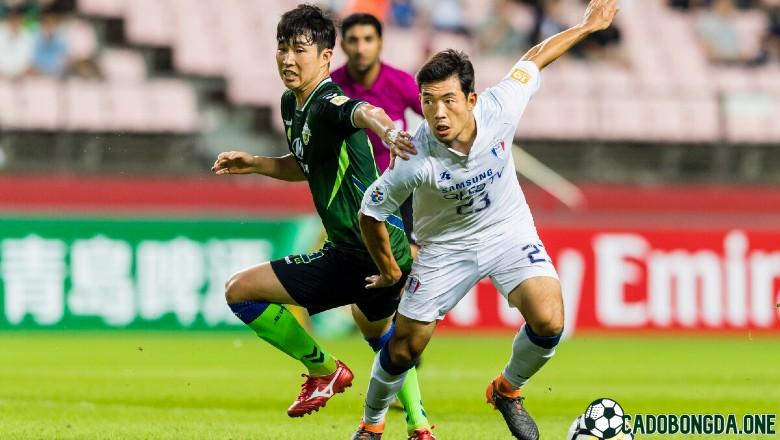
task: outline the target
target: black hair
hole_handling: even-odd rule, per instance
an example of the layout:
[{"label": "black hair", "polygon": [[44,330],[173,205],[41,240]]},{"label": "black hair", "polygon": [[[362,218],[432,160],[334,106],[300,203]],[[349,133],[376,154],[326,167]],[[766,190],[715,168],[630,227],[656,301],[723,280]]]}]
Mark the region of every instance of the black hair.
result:
[{"label": "black hair", "polygon": [[416,76],[418,86],[421,90],[423,84],[443,81],[454,75],[458,78],[463,93],[467,96],[475,91],[474,80],[474,68],[469,58],[464,52],[452,49],[447,49],[436,54],[427,61],[418,72]]},{"label": "black hair", "polygon": [[319,7],[306,4],[301,4],[296,8],[286,12],[282,16],[277,26],[277,43],[284,43],[294,42],[297,38],[302,37],[306,42],[317,45],[319,51],[326,49],[333,49],[335,45],[336,33],[335,26],[333,20],[324,13]]},{"label": "black hair", "polygon": [[374,15],[366,13],[354,13],[345,18],[342,22],[341,27],[341,32],[342,38],[345,38],[348,30],[354,26],[359,25],[372,25],[381,39],[383,30],[381,22]]}]

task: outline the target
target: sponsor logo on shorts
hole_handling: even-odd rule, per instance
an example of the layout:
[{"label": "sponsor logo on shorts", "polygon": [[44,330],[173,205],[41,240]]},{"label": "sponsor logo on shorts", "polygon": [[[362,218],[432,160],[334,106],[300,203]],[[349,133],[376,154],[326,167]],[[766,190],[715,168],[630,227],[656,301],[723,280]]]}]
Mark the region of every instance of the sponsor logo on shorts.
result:
[{"label": "sponsor logo on shorts", "polygon": [[418,290],[421,285],[421,284],[419,280],[416,276],[411,276],[408,281],[407,284],[406,292],[409,294],[413,294]]},{"label": "sponsor logo on shorts", "polygon": [[531,80],[531,75],[527,72],[519,68],[514,68],[509,76],[514,80],[519,82],[522,84],[526,84]]}]

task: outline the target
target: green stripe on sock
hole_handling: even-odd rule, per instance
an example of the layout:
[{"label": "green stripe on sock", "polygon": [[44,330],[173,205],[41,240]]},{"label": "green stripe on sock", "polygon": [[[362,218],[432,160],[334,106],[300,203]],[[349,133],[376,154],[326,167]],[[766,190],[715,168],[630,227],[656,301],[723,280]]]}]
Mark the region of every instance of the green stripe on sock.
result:
[{"label": "green stripe on sock", "polygon": [[309,371],[310,375],[317,376],[326,375],[335,371],[337,367],[336,360],[315,341],[300,324],[290,311],[280,304],[270,304],[267,308],[256,320],[252,321],[249,325],[259,337],[293,358],[300,361]]},{"label": "green stripe on sock", "polygon": [[397,396],[404,408],[406,414],[407,430],[410,435],[415,429],[426,428],[430,428],[430,424],[427,418],[425,410],[422,404],[421,394],[419,386],[416,368],[412,368],[407,373],[402,387]]}]

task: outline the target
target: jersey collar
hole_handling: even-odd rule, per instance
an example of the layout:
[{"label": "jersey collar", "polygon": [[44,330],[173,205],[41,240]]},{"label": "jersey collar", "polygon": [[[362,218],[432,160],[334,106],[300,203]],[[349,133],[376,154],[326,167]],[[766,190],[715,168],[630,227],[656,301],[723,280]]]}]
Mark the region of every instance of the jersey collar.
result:
[{"label": "jersey collar", "polygon": [[332,82],[332,81],[331,77],[327,77],[321,81],[315,88],[307,99],[302,106],[298,109],[296,110],[302,111],[305,109],[311,100],[322,86],[327,83]]}]

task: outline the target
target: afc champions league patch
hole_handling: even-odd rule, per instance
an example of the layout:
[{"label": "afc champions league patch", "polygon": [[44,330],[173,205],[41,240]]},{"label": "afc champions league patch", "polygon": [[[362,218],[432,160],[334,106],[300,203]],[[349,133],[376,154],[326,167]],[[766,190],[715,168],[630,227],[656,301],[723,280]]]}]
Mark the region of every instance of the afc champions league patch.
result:
[{"label": "afc champions league patch", "polygon": [[531,79],[531,75],[527,72],[519,68],[514,68],[510,74],[510,78],[523,84],[527,84]]},{"label": "afc champions league patch", "polygon": [[408,279],[405,291],[409,294],[413,294],[418,290],[421,285],[420,281],[419,280],[416,276],[410,276]]},{"label": "afc champions league patch", "polygon": [[371,191],[370,196],[369,204],[373,205],[377,205],[381,204],[384,200],[385,196],[385,189],[381,187],[377,186]]}]

